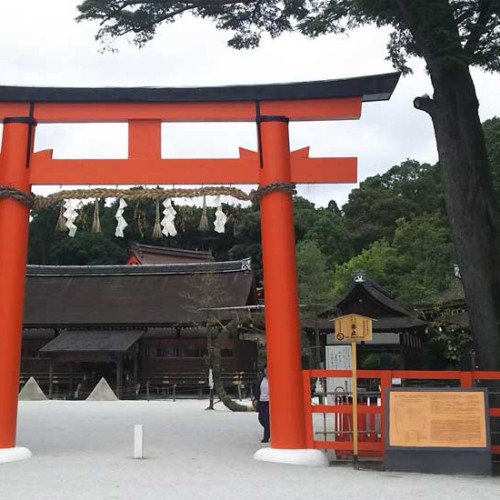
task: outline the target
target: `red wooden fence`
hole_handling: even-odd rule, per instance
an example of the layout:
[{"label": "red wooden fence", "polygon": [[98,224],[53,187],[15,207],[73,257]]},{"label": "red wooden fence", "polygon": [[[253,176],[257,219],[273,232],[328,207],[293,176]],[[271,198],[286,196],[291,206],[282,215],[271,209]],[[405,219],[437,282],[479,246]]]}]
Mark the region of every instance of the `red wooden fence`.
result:
[{"label": "red wooden fence", "polygon": [[[358,418],[364,419],[369,424],[358,426],[361,430],[358,447],[360,455],[383,456],[384,452],[385,433],[385,397],[386,389],[392,387],[392,378],[401,379],[404,385],[404,381],[411,381],[411,387],[418,387],[420,381],[427,381],[426,388],[430,380],[448,381],[454,382],[453,386],[460,387],[473,387],[475,381],[500,380],[500,371],[433,371],[399,370],[357,370],[358,385],[360,379],[379,380],[379,405],[358,404]],[[352,451],[352,432],[336,428],[333,432],[334,440],[317,440],[314,435],[322,433],[314,431],[313,422],[313,414],[317,413],[330,415],[339,422],[338,415],[347,415],[347,424],[352,423],[352,404],[344,402],[340,404],[312,404],[311,399],[311,380],[315,378],[325,379],[332,377],[352,377],[351,370],[303,370],[304,398],[308,447],[310,448],[335,450],[340,456],[345,456],[347,452]],[[489,408],[490,417],[500,417],[500,407]],[[500,445],[492,445],[492,454],[500,454]],[[374,425],[376,417],[379,425]]]}]

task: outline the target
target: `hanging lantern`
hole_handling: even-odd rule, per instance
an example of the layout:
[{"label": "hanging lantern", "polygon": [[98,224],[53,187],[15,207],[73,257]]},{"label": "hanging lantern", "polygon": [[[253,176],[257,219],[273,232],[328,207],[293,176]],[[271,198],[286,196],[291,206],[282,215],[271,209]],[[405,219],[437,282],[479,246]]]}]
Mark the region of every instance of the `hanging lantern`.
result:
[{"label": "hanging lantern", "polygon": [[97,198],[94,203],[94,209],[93,220],[91,228],[91,232],[94,233],[100,233],[101,231],[101,227],[99,213],[99,201]]},{"label": "hanging lantern", "polygon": [[206,232],[209,231],[209,226],[207,214],[206,200],[206,196],[203,196],[203,201],[202,212],[199,225],[198,230],[202,232]]},{"label": "hanging lantern", "polygon": [[155,221],[152,233],[152,238],[155,239],[160,239],[162,236],[162,228],[160,222],[160,217],[159,202],[157,199],[156,204],[156,206]]}]

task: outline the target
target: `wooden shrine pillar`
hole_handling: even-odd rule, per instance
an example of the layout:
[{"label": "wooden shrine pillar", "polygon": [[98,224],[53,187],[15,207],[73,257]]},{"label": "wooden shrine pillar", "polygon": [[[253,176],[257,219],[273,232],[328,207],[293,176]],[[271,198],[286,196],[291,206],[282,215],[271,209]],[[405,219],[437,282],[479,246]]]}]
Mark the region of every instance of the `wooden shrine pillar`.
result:
[{"label": "wooden shrine pillar", "polygon": [[134,354],[132,355],[134,356],[133,363],[133,374],[134,388],[137,389],[138,379],[138,344],[136,344],[133,349]]},{"label": "wooden shrine pillar", "polygon": [[70,395],[69,398],[72,399],[73,397],[73,362],[70,362],[69,365],[69,391]]},{"label": "wooden shrine pillar", "polygon": [[[3,243],[0,255],[0,449],[15,448],[22,334],[29,219],[29,207],[12,197],[0,198],[0,239]],[[34,120],[28,117],[12,117],[4,119],[2,150],[0,162],[0,186],[14,188],[28,194],[30,190],[29,169],[29,161],[33,140]]]},{"label": "wooden shrine pillar", "polygon": [[51,355],[49,362],[49,383],[48,396],[49,400],[51,400],[53,396],[53,359]]},{"label": "wooden shrine pillar", "polygon": [[122,352],[117,353],[116,372],[116,394],[119,400],[120,398],[121,400],[122,386],[122,376],[123,356]]},{"label": "wooden shrine pillar", "polygon": [[[265,303],[266,342],[270,399],[271,442],[272,448],[293,449],[307,449],[301,362],[301,347],[296,263],[293,206],[292,193],[276,190],[263,195],[260,202]],[[266,116],[259,119],[262,164],[260,174],[260,188],[276,183],[291,183],[290,152],[288,130],[288,118],[280,116]]]}]

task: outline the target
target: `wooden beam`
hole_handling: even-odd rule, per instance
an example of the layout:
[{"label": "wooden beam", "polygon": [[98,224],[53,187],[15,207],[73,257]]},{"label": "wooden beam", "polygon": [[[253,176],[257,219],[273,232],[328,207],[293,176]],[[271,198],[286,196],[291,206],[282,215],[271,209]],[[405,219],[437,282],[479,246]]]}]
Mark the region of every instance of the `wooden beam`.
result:
[{"label": "wooden beam", "polygon": [[130,120],[128,126],[128,157],[132,159],[161,158],[161,121],[157,120]]},{"label": "wooden beam", "polygon": [[[229,102],[36,102],[34,108],[34,118],[39,123],[73,123],[126,122],[130,120],[159,120],[163,122],[255,122],[257,118],[257,101],[231,101]],[[259,100],[260,115],[285,115],[292,121],[311,121],[359,119],[361,115],[362,97],[353,97],[286,100]],[[24,102],[0,102],[0,120],[12,116],[28,116],[29,104]]]},{"label": "wooden beam", "polygon": [[[30,181],[32,185],[65,185],[98,184],[102,185],[169,184],[225,184],[259,184],[260,169],[258,153],[240,148],[240,158],[182,159],[162,159],[158,157],[121,159],[52,159],[52,150],[45,150],[33,154],[30,163]],[[357,159],[353,157],[337,158],[308,158],[308,147],[291,153],[291,181],[297,183],[355,183],[357,179]],[[135,153],[139,154],[139,149],[134,149]]]}]

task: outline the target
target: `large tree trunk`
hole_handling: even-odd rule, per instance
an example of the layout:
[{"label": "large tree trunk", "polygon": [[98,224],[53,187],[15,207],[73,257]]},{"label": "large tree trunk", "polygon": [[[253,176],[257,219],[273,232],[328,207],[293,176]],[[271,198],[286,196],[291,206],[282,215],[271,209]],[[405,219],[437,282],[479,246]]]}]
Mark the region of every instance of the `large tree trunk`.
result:
[{"label": "large tree trunk", "polygon": [[434,126],[447,211],[453,235],[456,255],[462,278],[473,337],[475,344],[477,365],[480,369],[495,370],[500,368],[500,339],[498,329],[500,306],[500,276],[498,262],[498,214],[482,128],[478,112],[478,101],[468,66],[459,62],[453,65],[447,64],[445,69],[437,63],[435,67],[427,61],[435,93],[433,98],[417,98],[414,106],[430,113]]},{"label": "large tree trunk", "polygon": [[209,354],[213,374],[214,388],[215,392],[224,405],[233,412],[240,412],[253,411],[253,408],[249,406],[239,404],[232,399],[226,392],[221,377],[221,345],[224,334],[224,330],[220,329],[215,337],[213,341],[211,352]]}]

